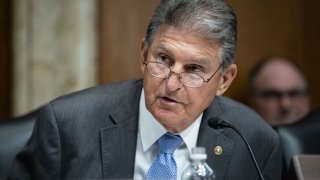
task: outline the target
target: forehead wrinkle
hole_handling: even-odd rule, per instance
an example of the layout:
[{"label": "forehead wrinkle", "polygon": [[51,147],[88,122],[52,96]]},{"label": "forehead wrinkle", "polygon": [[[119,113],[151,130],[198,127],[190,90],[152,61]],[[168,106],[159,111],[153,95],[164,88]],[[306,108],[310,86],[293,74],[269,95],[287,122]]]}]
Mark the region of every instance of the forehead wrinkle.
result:
[{"label": "forehead wrinkle", "polygon": [[196,62],[200,64],[207,65],[207,64],[211,64],[213,62],[209,59],[206,59],[203,58],[199,59],[195,59]]},{"label": "forehead wrinkle", "polygon": [[159,48],[167,52],[169,52],[169,51],[164,44],[163,42],[162,44],[161,40],[158,47]]},{"label": "forehead wrinkle", "polygon": [[[213,60],[214,62],[214,60],[213,58],[211,62],[211,58],[209,59],[210,58],[206,58],[200,57],[202,58],[195,58],[186,60],[189,61],[193,63],[196,63],[204,65],[208,65],[212,63]],[[173,54],[175,54],[171,52],[169,47],[168,49],[165,44],[166,43],[168,43],[174,46],[175,46],[174,44],[167,41],[160,41],[159,44],[160,45],[156,48],[159,49],[166,51],[168,53]],[[194,53],[197,54],[202,54],[200,53]]]}]

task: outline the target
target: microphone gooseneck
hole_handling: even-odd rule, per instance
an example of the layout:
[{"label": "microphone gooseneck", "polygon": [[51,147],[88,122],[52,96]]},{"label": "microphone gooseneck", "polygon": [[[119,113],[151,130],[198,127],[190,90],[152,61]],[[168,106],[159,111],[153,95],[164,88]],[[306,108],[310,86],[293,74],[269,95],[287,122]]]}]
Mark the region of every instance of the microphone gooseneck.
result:
[{"label": "microphone gooseneck", "polygon": [[246,139],[245,139],[236,127],[235,127],[231,124],[218,118],[212,118],[208,120],[208,126],[215,129],[231,128],[232,129],[241,137],[245,144],[248,150],[253,161],[260,178],[260,180],[264,180],[263,174],[262,174],[257,162],[250,146]]}]

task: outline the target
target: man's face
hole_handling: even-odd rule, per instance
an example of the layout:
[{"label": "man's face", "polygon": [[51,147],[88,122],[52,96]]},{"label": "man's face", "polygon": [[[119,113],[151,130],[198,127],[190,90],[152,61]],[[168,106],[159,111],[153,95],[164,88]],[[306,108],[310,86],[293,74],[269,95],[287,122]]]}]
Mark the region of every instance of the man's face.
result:
[{"label": "man's face", "polygon": [[309,101],[308,97],[306,93],[304,81],[298,71],[290,64],[285,61],[271,61],[263,68],[257,77],[255,82],[256,92],[252,100],[252,105],[262,116],[270,125],[275,126],[290,124],[298,120],[304,116],[309,110]]},{"label": "man's face", "polygon": [[[191,72],[200,75],[205,79],[209,78],[219,67],[220,63],[217,57],[218,45],[215,41],[206,40],[190,32],[178,30],[168,26],[162,26],[147,51],[143,50],[144,44],[142,44],[141,57],[141,68],[144,75],[144,88],[147,108],[160,123],[170,132],[180,132],[192,123],[214,99],[215,95],[221,95],[229,85],[236,71],[236,66],[233,65],[232,78],[228,77],[224,79],[220,72],[216,73],[212,79],[208,83],[204,83],[201,87],[195,88],[187,87],[180,82],[177,73],[186,72]],[[146,67],[143,62],[155,61],[163,63],[169,66],[174,73],[166,79],[157,78],[148,73]]]}]

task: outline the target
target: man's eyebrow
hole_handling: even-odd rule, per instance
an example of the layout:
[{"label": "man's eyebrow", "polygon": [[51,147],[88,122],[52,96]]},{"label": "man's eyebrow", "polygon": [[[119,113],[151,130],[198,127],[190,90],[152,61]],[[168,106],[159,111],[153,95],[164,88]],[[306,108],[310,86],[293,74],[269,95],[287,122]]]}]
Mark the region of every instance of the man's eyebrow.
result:
[{"label": "man's eyebrow", "polygon": [[163,43],[159,43],[159,46],[156,48],[158,49],[165,50],[163,51],[170,52]]},{"label": "man's eyebrow", "polygon": [[171,53],[170,49],[166,48],[168,47],[164,45],[166,44],[160,43],[159,44],[157,47],[155,47],[156,52],[157,51],[163,51],[163,53],[167,54],[169,56],[173,56],[172,51]]},{"label": "man's eyebrow", "polygon": [[[213,63],[214,60],[215,62],[215,59],[201,58],[196,58],[188,60],[192,63],[197,63],[201,64],[206,65]],[[165,51],[167,53],[171,54],[171,51],[165,46],[166,45],[160,42],[157,48],[156,46],[156,49],[159,49]]]}]

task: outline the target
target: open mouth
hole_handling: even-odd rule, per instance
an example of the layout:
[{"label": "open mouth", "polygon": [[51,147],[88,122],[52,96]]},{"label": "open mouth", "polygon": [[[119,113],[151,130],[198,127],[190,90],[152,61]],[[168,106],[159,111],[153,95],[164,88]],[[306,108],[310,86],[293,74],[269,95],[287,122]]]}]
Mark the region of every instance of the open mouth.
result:
[{"label": "open mouth", "polygon": [[178,102],[170,98],[166,97],[162,97],[162,99],[166,102],[173,102],[177,103]]},{"label": "open mouth", "polygon": [[180,105],[181,102],[174,98],[171,98],[167,96],[163,96],[161,97],[160,97],[163,102],[172,104],[175,103],[179,103]]}]

